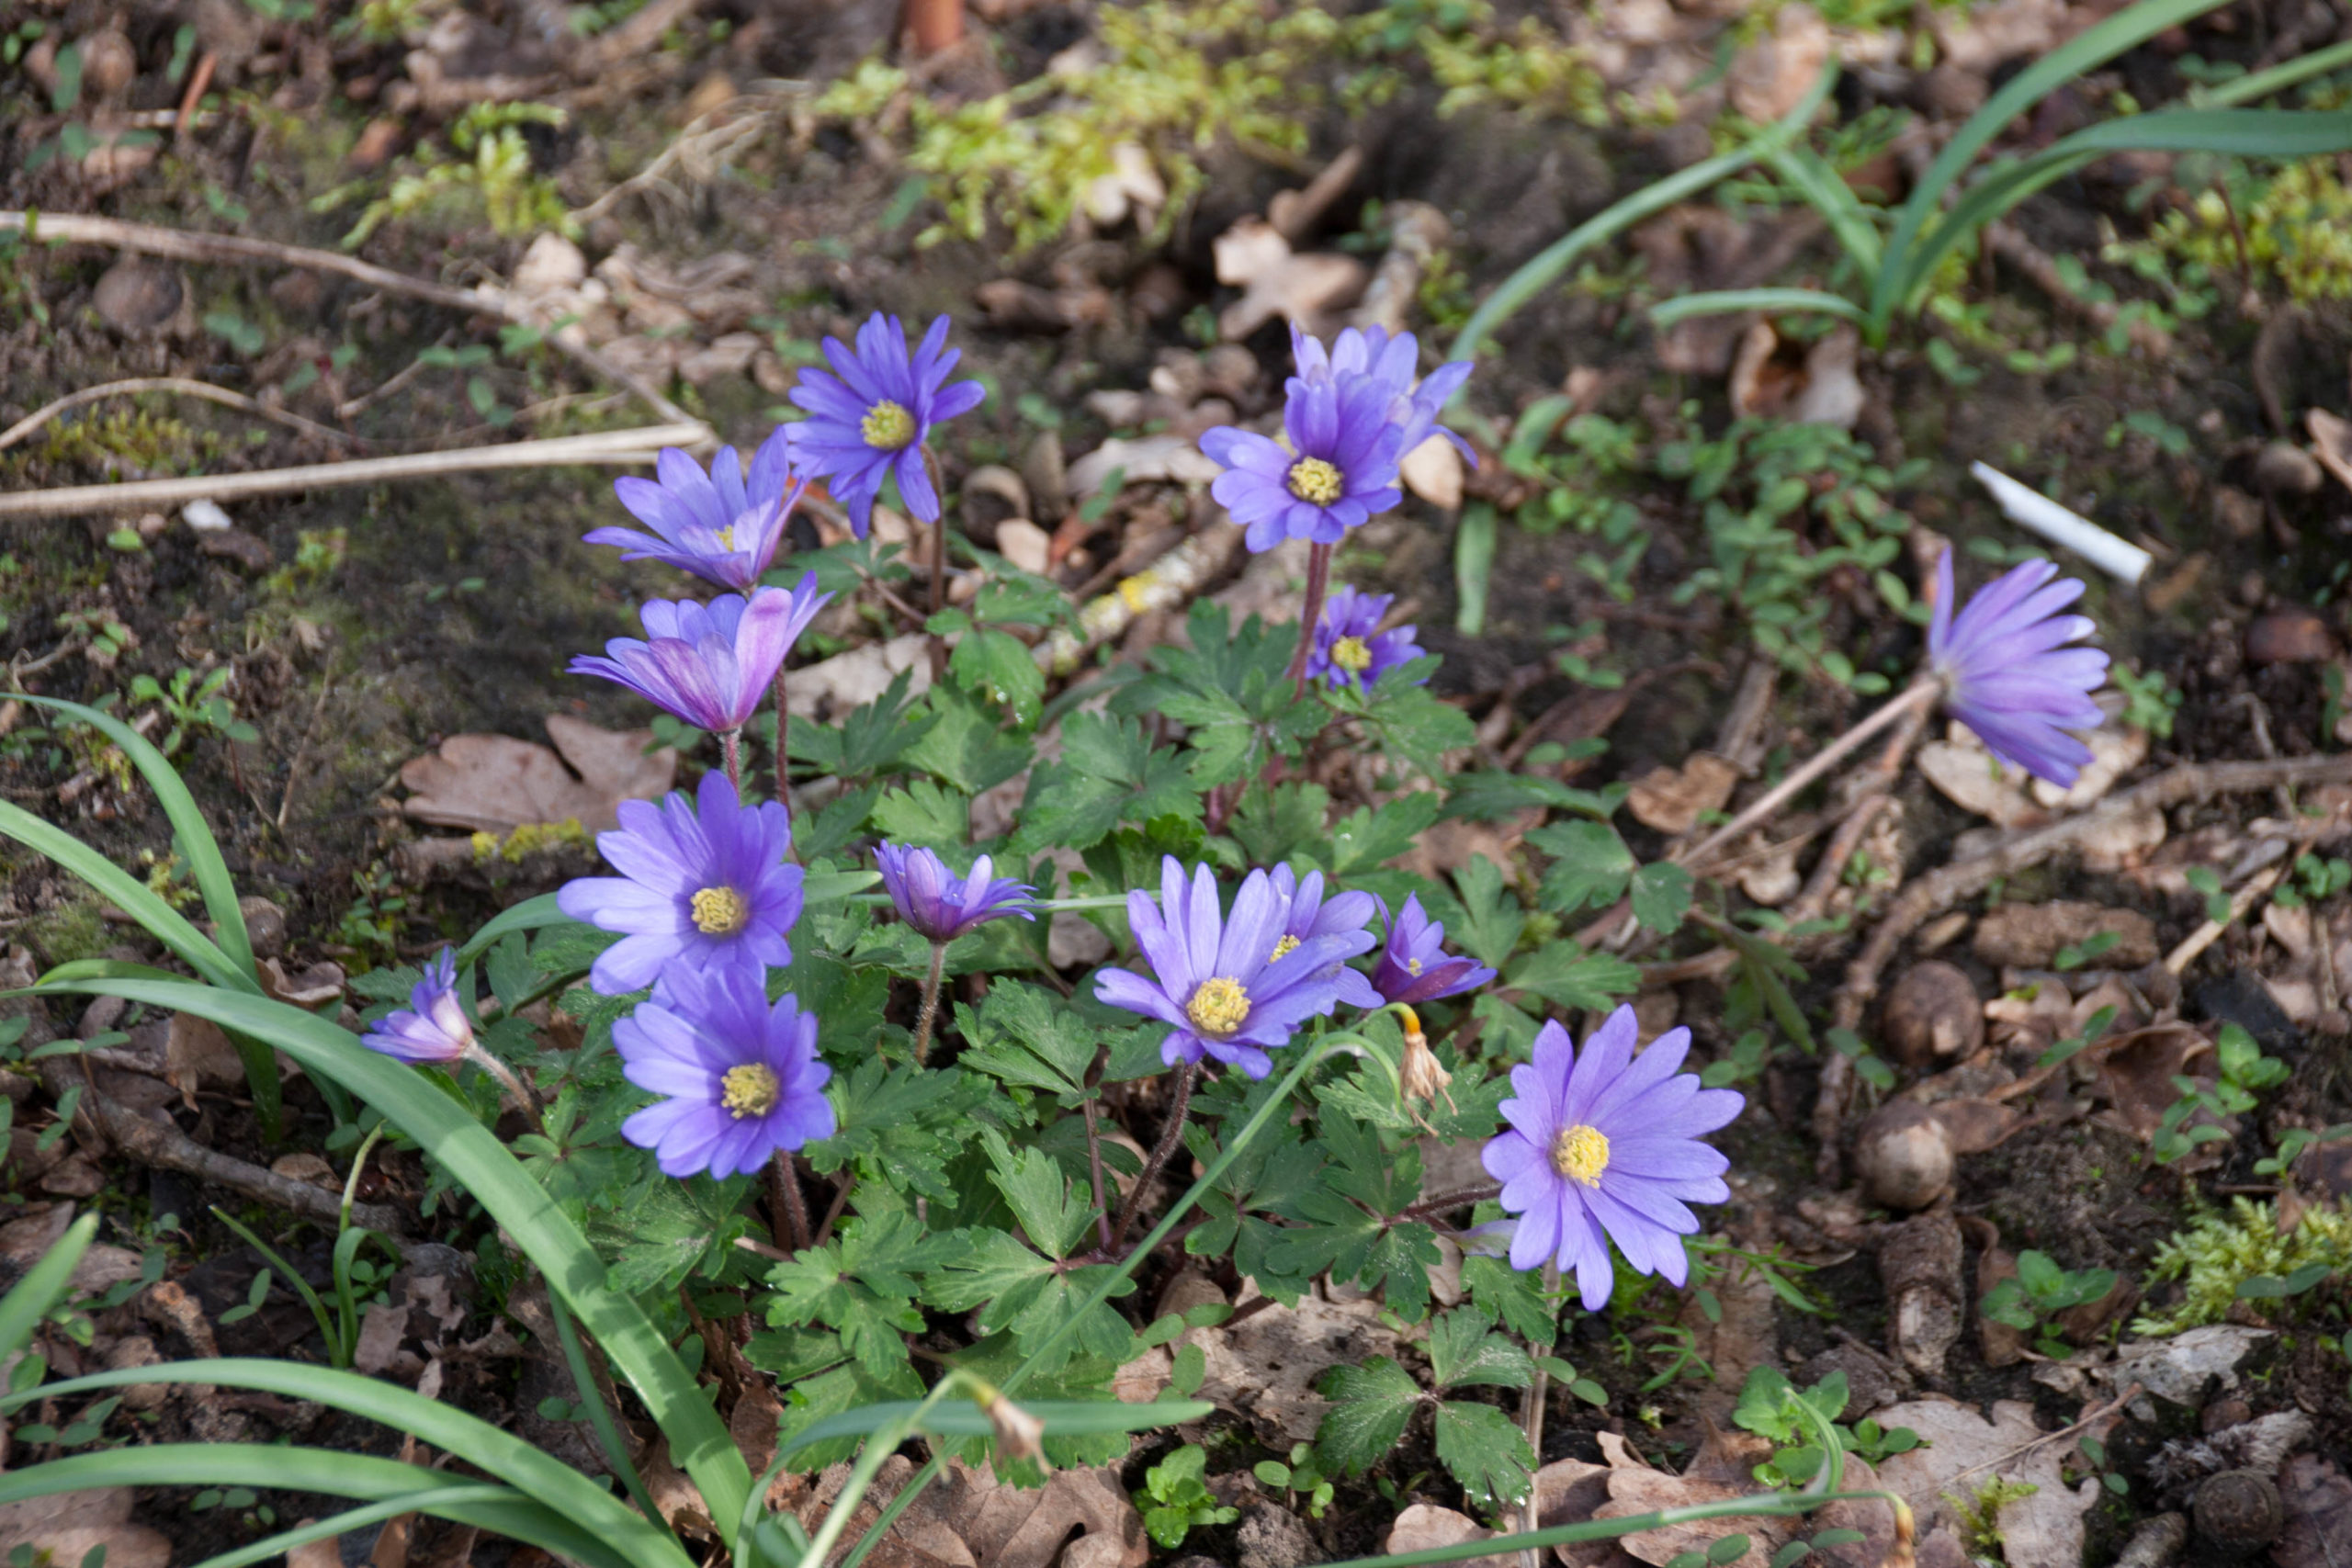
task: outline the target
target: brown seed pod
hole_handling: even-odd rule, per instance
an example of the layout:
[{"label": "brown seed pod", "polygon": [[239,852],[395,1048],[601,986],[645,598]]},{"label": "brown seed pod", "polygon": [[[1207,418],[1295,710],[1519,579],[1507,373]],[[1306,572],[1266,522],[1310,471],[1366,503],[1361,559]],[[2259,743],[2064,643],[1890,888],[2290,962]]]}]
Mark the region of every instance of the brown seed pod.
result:
[{"label": "brown seed pod", "polygon": [[1858,1135],[1855,1161],[1868,1202],[1899,1212],[1924,1209],[1950,1188],[1956,1160],[1947,1129],[1928,1109],[1909,1100],[1896,1100],[1881,1107],[1865,1121]]},{"label": "brown seed pod", "polygon": [[2280,1494],[2271,1478],[2256,1471],[2241,1469],[2222,1472],[2207,1479],[2198,1489],[2192,1506],[2198,1535],[2215,1550],[2232,1555],[2248,1554],[2270,1544],[2282,1531],[2286,1517]]},{"label": "brown seed pod", "polygon": [[1928,1067],[1946,1059],[1967,1056],[1982,1045],[1984,1031],[1983,1004],[1966,973],[1942,960],[1928,960],[1913,965],[1891,988],[1882,1012],[1882,1036],[1889,1056],[1901,1065],[1915,1068]]}]

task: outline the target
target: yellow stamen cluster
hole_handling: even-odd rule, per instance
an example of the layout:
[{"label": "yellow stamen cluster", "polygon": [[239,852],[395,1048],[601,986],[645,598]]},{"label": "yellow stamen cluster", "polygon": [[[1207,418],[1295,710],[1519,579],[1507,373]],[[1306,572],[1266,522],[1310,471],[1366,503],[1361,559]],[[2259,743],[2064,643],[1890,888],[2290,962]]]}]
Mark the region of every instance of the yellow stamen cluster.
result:
[{"label": "yellow stamen cluster", "polygon": [[1250,1006],[1246,989],[1237,981],[1228,977],[1214,977],[1200,984],[1185,1009],[1186,1015],[1200,1034],[1220,1042],[1231,1036],[1247,1021]]},{"label": "yellow stamen cluster", "polygon": [[738,890],[723,885],[702,888],[692,896],[690,906],[692,918],[698,930],[706,934],[717,936],[732,934],[741,930],[748,921],[750,908],[747,901]]},{"label": "yellow stamen cluster", "polygon": [[1295,497],[1319,506],[1329,506],[1345,493],[1343,477],[1338,467],[1324,459],[1306,457],[1295,462],[1287,474],[1287,487]]},{"label": "yellow stamen cluster", "polygon": [[915,423],[910,412],[898,402],[886,400],[873,405],[862,420],[860,429],[861,436],[869,446],[881,450],[900,450],[914,439]]},{"label": "yellow stamen cluster", "polygon": [[1374,658],[1365,639],[1356,637],[1343,637],[1332,646],[1329,658],[1332,664],[1342,670],[1352,672],[1360,672],[1369,668]]},{"label": "yellow stamen cluster", "polygon": [[1286,933],[1278,940],[1270,955],[1269,962],[1278,961],[1298,948],[1302,944],[1299,938]]},{"label": "yellow stamen cluster", "polygon": [[1589,1187],[1597,1187],[1610,1159],[1610,1143],[1606,1135],[1592,1126],[1580,1124],[1561,1129],[1555,1139],[1549,1156],[1552,1168],[1560,1175]]},{"label": "yellow stamen cluster", "polygon": [[722,1076],[720,1102],[723,1109],[739,1120],[748,1116],[764,1116],[774,1110],[781,1095],[781,1085],[777,1075],[764,1064],[752,1063],[732,1067]]}]

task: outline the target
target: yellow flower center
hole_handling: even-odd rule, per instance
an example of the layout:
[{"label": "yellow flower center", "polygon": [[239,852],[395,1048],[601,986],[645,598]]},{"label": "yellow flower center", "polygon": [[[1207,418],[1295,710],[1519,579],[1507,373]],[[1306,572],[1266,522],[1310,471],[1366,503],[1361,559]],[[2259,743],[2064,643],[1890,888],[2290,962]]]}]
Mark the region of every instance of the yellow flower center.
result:
[{"label": "yellow flower center", "polygon": [[1269,962],[1278,961],[1301,946],[1300,939],[1294,935],[1284,934],[1276,943],[1271,953]]},{"label": "yellow flower center", "polygon": [[725,551],[731,552],[736,549],[734,528],[731,525],[718,531],[717,538],[719,548]]},{"label": "yellow flower center", "polygon": [[1550,1163],[1556,1173],[1589,1187],[1596,1187],[1609,1162],[1610,1145],[1607,1136],[1593,1126],[1580,1124],[1560,1130],[1550,1151]]},{"label": "yellow flower center", "polygon": [[717,886],[699,889],[691,897],[691,913],[697,929],[706,934],[717,936],[732,934],[741,930],[748,921],[750,911],[748,903],[741,894],[730,886]]},{"label": "yellow flower center", "polygon": [[1344,483],[1340,470],[1328,460],[1306,457],[1292,465],[1287,477],[1287,488],[1298,498],[1319,506],[1329,506],[1344,493]]},{"label": "yellow flower center", "polygon": [[1408,974],[1417,978],[1421,975],[1423,967],[1423,961],[1417,957],[1408,959],[1406,965]]},{"label": "yellow flower center", "polygon": [[752,1063],[732,1067],[721,1077],[721,1107],[738,1120],[749,1116],[764,1116],[773,1110],[780,1098],[781,1085],[776,1074],[764,1064]]},{"label": "yellow flower center", "polygon": [[863,419],[861,425],[861,436],[871,447],[883,450],[903,449],[914,437],[915,423],[910,412],[898,402],[885,400],[872,406]]},{"label": "yellow flower center", "polygon": [[1230,977],[1214,977],[1201,984],[1187,1005],[1185,1012],[1196,1030],[1204,1035],[1221,1042],[1235,1032],[1247,1019],[1250,1006],[1245,988]]},{"label": "yellow flower center", "polygon": [[1333,646],[1330,654],[1330,661],[1340,669],[1352,672],[1360,672],[1369,668],[1373,659],[1372,653],[1364,639],[1357,637],[1340,637]]}]

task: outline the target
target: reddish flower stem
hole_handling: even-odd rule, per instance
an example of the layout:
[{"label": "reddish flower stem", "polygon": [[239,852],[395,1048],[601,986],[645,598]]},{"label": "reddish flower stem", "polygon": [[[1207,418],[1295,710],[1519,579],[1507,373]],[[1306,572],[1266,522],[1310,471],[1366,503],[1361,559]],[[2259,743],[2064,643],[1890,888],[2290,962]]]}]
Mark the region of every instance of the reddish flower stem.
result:
[{"label": "reddish flower stem", "polygon": [[1326,597],[1333,546],[1316,542],[1310,546],[1307,580],[1299,630],[1299,639],[1287,672],[1300,694],[1304,694],[1306,682],[1306,671]]},{"label": "reddish flower stem", "polygon": [[1178,1069],[1174,1081],[1173,1099],[1159,1141],[1132,1188],[1113,1229],[1111,1249],[1123,1244],[1148,1193],[1180,1144],[1193,1090],[1199,1070],[1197,1063],[1187,1062]]}]

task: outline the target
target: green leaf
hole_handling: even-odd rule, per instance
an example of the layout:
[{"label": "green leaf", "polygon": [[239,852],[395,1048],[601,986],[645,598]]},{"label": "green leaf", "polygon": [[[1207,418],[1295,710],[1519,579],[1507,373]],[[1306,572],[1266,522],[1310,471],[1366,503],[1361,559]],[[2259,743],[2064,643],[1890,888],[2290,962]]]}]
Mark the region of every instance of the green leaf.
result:
[{"label": "green leaf", "polygon": [[1099,842],[1122,821],[1143,824],[1166,817],[1200,821],[1203,805],[1182,762],[1170,751],[1154,749],[1137,720],[1117,720],[1100,714],[1080,713],[1064,721],[1062,760],[1038,768],[1032,776],[1015,843],[1023,854],[1055,847],[1084,850]]},{"label": "green leaf", "polygon": [[1505,1259],[1474,1254],[1464,1258],[1460,1278],[1474,1305],[1513,1333],[1533,1343],[1551,1346],[1556,1337],[1558,1303],[1543,1296],[1538,1274],[1512,1269]]},{"label": "green leaf", "polygon": [[1056,1258],[1067,1258],[1091,1228],[1096,1210],[1072,1199],[1070,1183],[1056,1161],[1036,1149],[1013,1150],[996,1128],[982,1128],[979,1138],[993,1168],[992,1183],[1000,1189],[1033,1245]]},{"label": "green leaf", "polygon": [[1535,1366],[1525,1351],[1491,1328],[1491,1322],[1475,1311],[1455,1310],[1434,1320],[1426,1347],[1431,1361],[1433,1383],[1440,1389],[1474,1385],[1526,1388],[1533,1382]]},{"label": "green leaf", "polygon": [[1858,322],[1868,320],[1863,309],[1840,297],[1816,290],[1789,288],[1759,288],[1746,289],[1691,293],[1658,302],[1649,310],[1654,326],[1662,332],[1683,321],[1702,315],[1760,311],[1774,314],[1814,312]]},{"label": "green leaf", "polygon": [[1342,819],[1330,832],[1328,869],[1336,879],[1379,867],[1411,850],[1422,833],[1435,823],[1441,805],[1440,796],[1429,791],[1418,791],[1388,800],[1376,807],[1361,807]]},{"label": "green leaf", "polygon": [[956,1008],[956,1026],[966,1043],[958,1065],[988,1074],[1011,1086],[1039,1089],[1074,1101],[1084,1093],[1084,1081],[1102,1047],[1104,1032],[1090,1024],[1059,999],[1037,986],[999,979],[977,1009],[959,1002]]},{"label": "green leaf", "polygon": [[1449,925],[1449,934],[1460,950],[1490,966],[1500,967],[1516,947],[1526,922],[1526,912],[1516,895],[1506,892],[1501,873],[1484,854],[1474,854],[1452,874],[1460,897],[1460,918]]},{"label": "green leaf", "polygon": [[968,834],[968,800],[927,780],[914,780],[905,787],[888,790],[875,803],[868,820],[879,836],[905,845],[940,849],[962,845]]},{"label": "green leaf", "polygon": [[949,672],[968,690],[987,701],[1009,707],[1017,723],[1027,727],[1038,721],[1046,678],[1029,648],[1009,633],[990,627],[968,632],[957,642],[949,660]]},{"label": "green leaf", "polygon": [[839,1123],[834,1136],[808,1145],[803,1154],[819,1175],[831,1175],[856,1158],[876,1179],[937,1201],[956,1196],[945,1169],[968,1141],[967,1115],[986,1092],[985,1079],[904,1066],[894,1068],[877,1055],[868,1055],[848,1073],[837,1074],[829,1089]]},{"label": "green leaf", "polygon": [[1631,880],[1632,906],[1637,923],[1650,930],[1668,935],[1678,930],[1688,913],[1691,901],[1694,880],[1690,872],[1668,861],[1643,866]]},{"label": "green leaf", "polygon": [[1516,1503],[1525,1497],[1531,1485],[1534,1456],[1519,1427],[1502,1411],[1487,1404],[1450,1401],[1437,1406],[1434,1434],[1436,1454],[1475,1504]]},{"label": "green leaf", "polygon": [[1528,833],[1526,842],[1555,858],[1539,885],[1538,900],[1545,909],[1566,918],[1588,907],[1606,907],[1623,896],[1639,864],[1613,829],[1605,821],[1580,820],[1554,823]]},{"label": "green leaf", "polygon": [[852,1459],[862,1449],[861,1429],[853,1424],[848,1430],[833,1429],[831,1435],[809,1437],[810,1433],[831,1419],[857,1416],[888,1401],[904,1401],[922,1395],[923,1382],[909,1363],[901,1361],[886,1375],[877,1377],[858,1361],[851,1361],[816,1376],[803,1379],[787,1388],[778,1434],[779,1446],[789,1445],[789,1460],[793,1469],[808,1473]]},{"label": "green leaf", "polygon": [[767,1280],[776,1292],[767,1305],[770,1325],[789,1327],[820,1323],[839,1333],[843,1347],[874,1378],[886,1378],[908,1359],[902,1336],[924,1328],[922,1314],[912,1304],[918,1290],[912,1276],[934,1265],[956,1250],[944,1238],[926,1236],[920,1224],[906,1212],[890,1210],[845,1221],[836,1239],[772,1266]]},{"label": "green leaf", "polygon": [[101,1216],[95,1213],[83,1215],[0,1300],[0,1358],[23,1350],[44,1318],[64,1295],[74,1269],[92,1241]]},{"label": "green leaf", "polygon": [[1374,1356],[1362,1365],[1336,1365],[1318,1379],[1315,1387],[1333,1404],[1318,1426],[1316,1440],[1317,1458],[1328,1473],[1362,1475],[1386,1456],[1401,1438],[1408,1422],[1424,1396],[1413,1379],[1387,1356]]},{"label": "green leaf", "polygon": [[956,684],[934,684],[929,697],[933,725],[903,752],[904,761],[931,773],[967,795],[977,795],[1015,776],[1031,762],[1032,749],[1027,740],[1001,734],[995,715],[966,694]]},{"label": "green leaf", "polygon": [[1532,993],[1563,1009],[1603,1011],[1640,988],[1640,968],[1612,954],[1585,952],[1571,941],[1557,941],[1521,958],[1506,972],[1504,986]]}]

